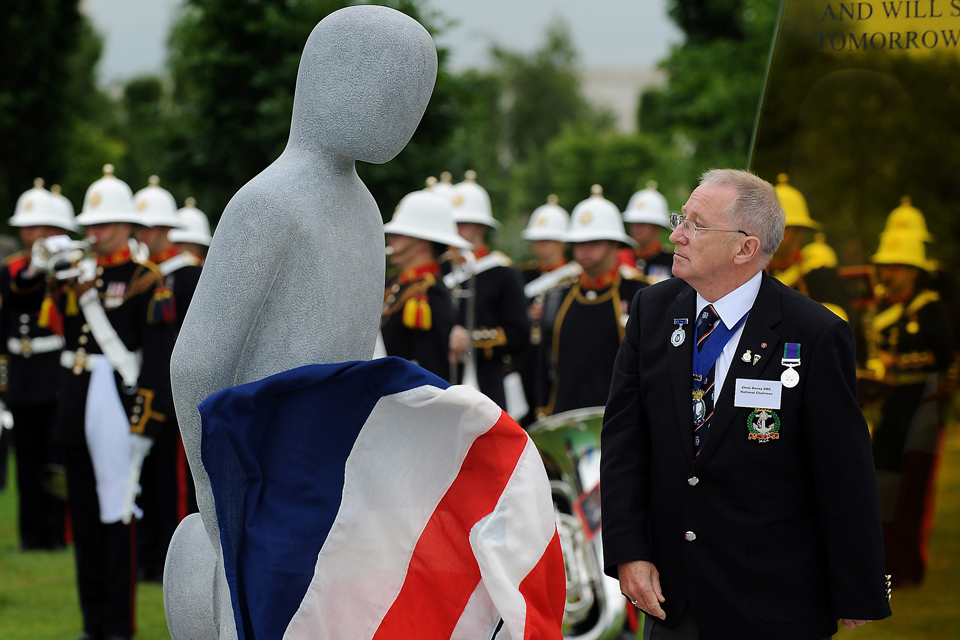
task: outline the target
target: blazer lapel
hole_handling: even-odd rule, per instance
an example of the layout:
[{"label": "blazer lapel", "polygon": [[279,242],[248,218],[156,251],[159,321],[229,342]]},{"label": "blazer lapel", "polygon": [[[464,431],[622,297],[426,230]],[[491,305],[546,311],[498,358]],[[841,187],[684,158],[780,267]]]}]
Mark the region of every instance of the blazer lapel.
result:
[{"label": "blazer lapel", "polygon": [[[770,276],[764,274],[758,294],[745,325],[738,344],[735,356],[726,375],[719,402],[715,408],[710,428],[703,446],[694,464],[695,469],[701,467],[717,448],[730,426],[747,409],[734,407],[736,378],[762,379],[766,370],[770,367],[775,367],[778,359],[775,352],[780,339],[778,334],[771,328],[781,322],[780,295]],[[759,355],[760,359],[754,366],[752,356],[750,362],[744,362],[740,357],[748,348],[753,356]]]},{"label": "blazer lapel", "polygon": [[681,444],[686,459],[692,464],[693,458],[693,438],[692,381],[692,351],[695,340],[696,295],[692,287],[686,287],[677,297],[675,303],[667,309],[663,322],[671,322],[670,335],[677,329],[674,320],[685,319],[689,322],[683,327],[685,338],[681,346],[675,347],[671,344],[668,348],[668,359],[678,420],[677,425],[680,431],[678,440]]}]

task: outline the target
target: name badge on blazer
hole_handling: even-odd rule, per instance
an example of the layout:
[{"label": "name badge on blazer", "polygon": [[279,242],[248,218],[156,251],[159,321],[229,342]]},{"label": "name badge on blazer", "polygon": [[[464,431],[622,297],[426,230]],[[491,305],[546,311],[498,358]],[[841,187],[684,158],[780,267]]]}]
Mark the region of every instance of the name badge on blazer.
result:
[{"label": "name badge on blazer", "polygon": [[778,381],[737,378],[736,381],[734,403],[736,407],[752,408],[763,407],[774,410],[779,410],[781,406],[782,383]]}]

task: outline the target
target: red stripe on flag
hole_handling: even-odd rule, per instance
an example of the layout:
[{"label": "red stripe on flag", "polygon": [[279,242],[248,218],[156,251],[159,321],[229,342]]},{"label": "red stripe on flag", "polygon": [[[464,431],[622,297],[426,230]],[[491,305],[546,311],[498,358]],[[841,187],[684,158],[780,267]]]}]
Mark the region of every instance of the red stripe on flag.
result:
[{"label": "red stripe on flag", "polygon": [[562,639],[561,626],[566,598],[566,581],[559,535],[555,533],[539,562],[523,580],[519,589],[527,604],[525,625],[524,640],[555,639]]},{"label": "red stripe on flag", "polygon": [[454,481],[441,500],[418,540],[409,564],[406,578],[400,592],[383,619],[374,637],[378,640],[401,638],[448,638],[455,628],[464,609],[482,577],[469,540],[470,531],[475,524],[494,510],[507,483],[511,477],[527,442],[527,434],[505,413],[501,412],[500,418],[491,429],[474,441]]}]

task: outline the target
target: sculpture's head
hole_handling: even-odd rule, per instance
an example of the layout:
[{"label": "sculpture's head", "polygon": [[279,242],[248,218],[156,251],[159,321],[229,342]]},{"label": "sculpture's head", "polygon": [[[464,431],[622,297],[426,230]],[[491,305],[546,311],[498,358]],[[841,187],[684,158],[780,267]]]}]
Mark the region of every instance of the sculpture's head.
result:
[{"label": "sculpture's head", "polygon": [[435,44],[426,29],[413,19],[395,10],[380,6],[364,5],[341,9],[327,16],[313,30],[304,49],[299,68],[291,126],[290,145],[297,148],[322,149],[337,156],[374,163],[384,163],[396,156],[412,137],[428,104],[435,83],[438,65]]}]

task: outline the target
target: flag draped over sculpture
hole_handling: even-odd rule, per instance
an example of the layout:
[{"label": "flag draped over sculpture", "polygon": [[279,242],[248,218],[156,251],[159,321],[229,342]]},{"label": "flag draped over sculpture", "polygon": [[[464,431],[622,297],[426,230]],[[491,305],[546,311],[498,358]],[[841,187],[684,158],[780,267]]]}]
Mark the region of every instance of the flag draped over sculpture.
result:
[{"label": "flag draped over sculpture", "polygon": [[565,597],[564,569],[547,478],[538,451],[524,432],[490,400],[470,387],[452,386],[410,362],[389,358],[374,361],[305,366],[214,394],[201,404],[203,461],[211,480],[220,528],[224,562],[239,638],[489,638],[503,617],[499,638],[558,638]]}]

